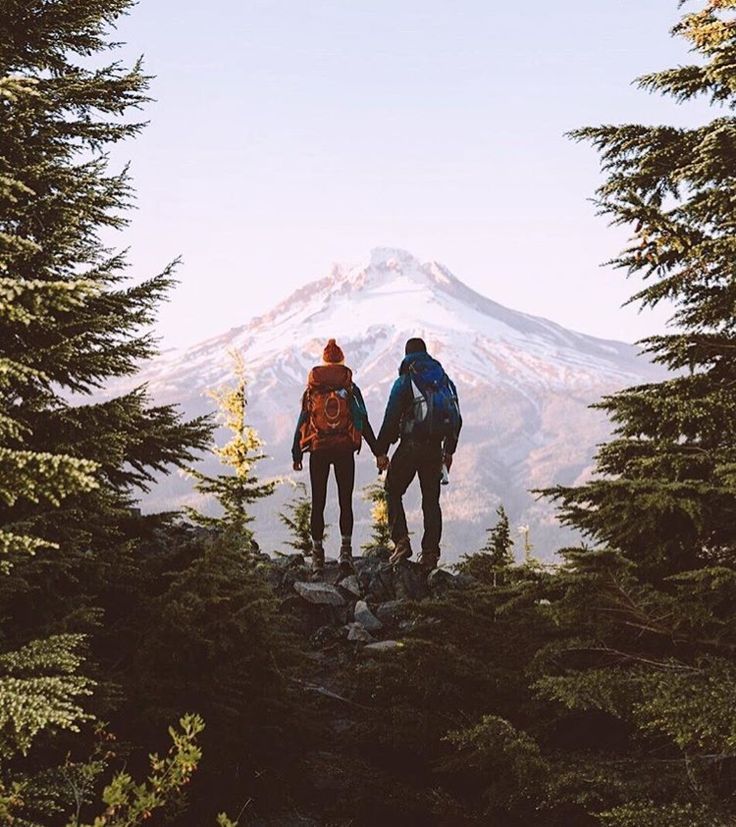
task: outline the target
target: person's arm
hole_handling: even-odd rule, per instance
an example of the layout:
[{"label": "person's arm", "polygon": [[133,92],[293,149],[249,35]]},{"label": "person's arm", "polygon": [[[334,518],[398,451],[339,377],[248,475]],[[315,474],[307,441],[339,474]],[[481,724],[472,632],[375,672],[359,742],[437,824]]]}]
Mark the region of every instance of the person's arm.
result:
[{"label": "person's arm", "polygon": [[456,386],[450,379],[449,382],[450,386],[458,404],[458,425],[455,434],[444,439],[443,453],[448,470],[452,462],[452,457],[456,450],[462,425],[462,416],[460,411],[459,402]]},{"label": "person's arm", "polygon": [[377,456],[383,456],[387,454],[390,445],[394,443],[399,439],[400,433],[401,418],[406,408],[407,376],[400,376],[395,382],[392,388],[387,405],[382,425],[376,441]]},{"label": "person's arm", "polygon": [[302,408],[297,422],[292,445],[292,458],[295,471],[298,470],[296,466],[301,464],[303,457],[303,452],[300,445],[301,439],[301,429],[307,418],[307,413],[302,403]]},{"label": "person's arm", "polygon": [[362,393],[357,385],[353,385],[354,397],[360,409],[362,417],[362,435],[365,439],[370,449],[374,456],[380,456],[377,452],[377,440],[369,420],[367,409]]}]

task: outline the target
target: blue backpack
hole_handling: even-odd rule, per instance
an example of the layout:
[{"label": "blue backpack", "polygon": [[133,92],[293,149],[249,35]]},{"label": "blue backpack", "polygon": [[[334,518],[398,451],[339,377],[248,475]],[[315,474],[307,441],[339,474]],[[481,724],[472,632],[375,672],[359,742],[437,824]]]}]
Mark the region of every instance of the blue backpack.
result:
[{"label": "blue backpack", "polygon": [[405,420],[404,433],[422,438],[431,437],[443,438],[455,436],[459,427],[460,415],[458,399],[447,375],[439,362],[432,360],[411,363],[408,373],[413,395],[413,403],[412,408]]}]

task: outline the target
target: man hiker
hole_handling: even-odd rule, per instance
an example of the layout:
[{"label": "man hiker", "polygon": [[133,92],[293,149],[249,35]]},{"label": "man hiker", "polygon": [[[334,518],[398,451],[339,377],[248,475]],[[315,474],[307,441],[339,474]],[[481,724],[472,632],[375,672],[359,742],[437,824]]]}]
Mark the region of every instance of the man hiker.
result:
[{"label": "man hiker", "polygon": [[[393,385],[387,405],[384,420],[377,439],[379,469],[388,466],[386,482],[388,517],[394,548],[390,561],[395,563],[412,556],[412,552],[402,498],[417,474],[421,489],[424,532],[421,544],[420,564],[427,575],[437,565],[440,555],[442,516],[439,499],[443,474],[450,469],[462,424],[456,388],[438,361],[428,354],[425,342],[419,338],[411,338],[406,342],[405,355],[399,369],[399,377]],[[399,440],[399,445],[389,463],[387,453],[390,445]]]},{"label": "man hiker", "polygon": [[355,453],[359,451],[363,436],[372,451],[376,455],[376,438],[369,422],[365,404],[359,388],[352,380],[352,372],[344,363],[344,354],[334,339],[330,339],[323,351],[323,364],[315,367],[310,371],[292,446],[293,469],[301,471],[304,451],[310,454],[309,467],[312,498],[311,509],[312,566],[314,578],[319,578],[323,573],[325,558],[323,543],[324,527],[324,513],[330,467],[334,468],[339,500],[341,542],[339,555],[340,569],[344,572],[352,571],[352,544],[353,518],[352,501],[355,472]]}]

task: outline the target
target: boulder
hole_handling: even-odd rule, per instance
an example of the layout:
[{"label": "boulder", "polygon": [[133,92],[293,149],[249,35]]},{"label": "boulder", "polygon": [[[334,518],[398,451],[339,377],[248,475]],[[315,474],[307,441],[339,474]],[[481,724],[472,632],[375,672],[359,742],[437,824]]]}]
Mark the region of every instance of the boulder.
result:
[{"label": "boulder", "polygon": [[402,599],[387,601],[378,605],[375,612],[378,619],[385,625],[394,625],[402,619],[405,612],[407,601]]},{"label": "boulder", "polygon": [[426,574],[419,564],[405,560],[395,567],[394,572],[394,586],[393,590],[396,598],[406,598],[414,600],[420,600],[426,597],[429,593]]},{"label": "boulder", "polygon": [[327,583],[319,582],[304,582],[298,581],[294,583],[294,588],[301,597],[307,601],[314,604],[337,606],[344,606],[346,601],[342,595],[336,587]]},{"label": "boulder", "polygon": [[305,556],[301,553],[296,553],[294,554],[280,554],[276,557],[268,561],[272,564],[271,565],[284,569],[302,567],[305,563]]},{"label": "boulder", "polygon": [[354,610],[354,619],[370,632],[377,631],[383,628],[383,624],[372,612],[365,600],[360,600],[356,602]]},{"label": "boulder", "polygon": [[444,569],[436,568],[429,575],[427,579],[427,585],[431,594],[443,594],[450,590],[457,588],[461,585],[457,580],[455,575]]},{"label": "boulder", "polygon": [[360,585],[357,577],[354,573],[340,580],[339,586],[354,596],[360,598],[362,593]]},{"label": "boulder", "polygon": [[366,552],[363,556],[363,560],[373,563],[385,563],[389,560],[391,553],[387,548],[381,547],[373,547],[366,551]]},{"label": "boulder", "polygon": [[350,641],[370,643],[374,641],[373,637],[361,623],[357,622],[353,622],[346,625],[345,627],[348,631],[347,639]]},{"label": "boulder", "polygon": [[386,653],[396,652],[404,646],[402,642],[394,640],[384,640],[368,644],[362,649],[366,654],[374,656],[379,656]]},{"label": "boulder", "polygon": [[318,648],[327,646],[345,637],[345,627],[341,626],[337,627],[333,625],[325,625],[318,628],[310,637],[310,642],[312,646]]}]

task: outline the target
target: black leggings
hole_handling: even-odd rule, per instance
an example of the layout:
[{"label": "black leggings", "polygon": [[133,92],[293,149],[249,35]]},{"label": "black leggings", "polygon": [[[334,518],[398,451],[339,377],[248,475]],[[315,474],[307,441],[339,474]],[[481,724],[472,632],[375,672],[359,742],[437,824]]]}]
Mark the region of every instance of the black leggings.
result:
[{"label": "black leggings", "polygon": [[355,459],[352,449],[338,449],[334,450],[320,450],[310,453],[309,467],[312,495],[311,518],[311,534],[314,541],[321,542],[324,534],[324,511],[326,503],[327,489],[330,467],[334,465],[340,512],[339,524],[342,537],[352,536],[354,517],[353,519],[352,501],[355,473]]}]

